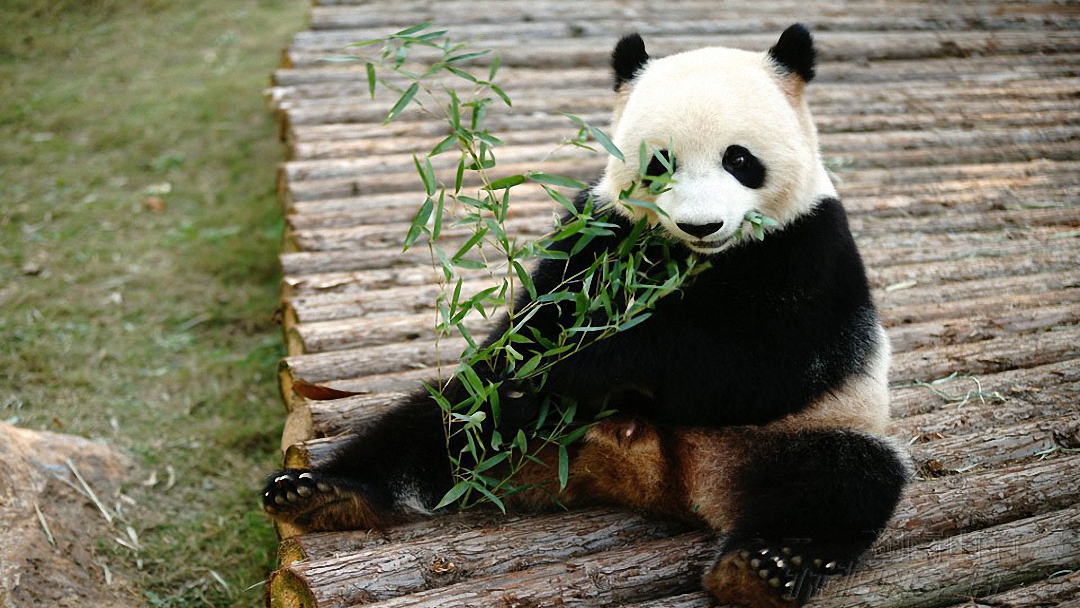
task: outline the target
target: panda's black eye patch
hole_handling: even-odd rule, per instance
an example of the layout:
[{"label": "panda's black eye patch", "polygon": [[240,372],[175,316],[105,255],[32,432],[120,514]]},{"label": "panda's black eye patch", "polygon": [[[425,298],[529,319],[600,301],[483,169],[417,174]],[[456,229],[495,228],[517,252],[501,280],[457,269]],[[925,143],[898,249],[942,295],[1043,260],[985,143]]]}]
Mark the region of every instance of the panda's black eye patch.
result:
[{"label": "panda's black eye patch", "polygon": [[[651,178],[657,178],[669,173],[668,167],[670,165],[670,174],[674,174],[676,169],[676,161],[674,155],[666,149],[662,149],[655,152],[644,173],[644,177]],[[668,166],[665,166],[665,160],[666,162]]]},{"label": "panda's black eye patch", "polygon": [[737,179],[745,187],[756,189],[760,188],[765,184],[766,169],[759,159],[744,147],[737,145],[727,147],[722,162],[723,168]]}]

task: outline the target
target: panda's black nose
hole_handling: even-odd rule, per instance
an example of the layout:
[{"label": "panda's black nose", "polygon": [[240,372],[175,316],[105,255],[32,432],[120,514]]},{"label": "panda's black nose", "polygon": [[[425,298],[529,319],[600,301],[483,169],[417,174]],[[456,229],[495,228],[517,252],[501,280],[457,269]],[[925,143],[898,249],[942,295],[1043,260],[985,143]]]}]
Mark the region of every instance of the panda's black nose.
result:
[{"label": "panda's black nose", "polygon": [[677,223],[678,228],[690,235],[699,238],[703,238],[714,233],[722,228],[724,224],[722,221],[704,224]]}]

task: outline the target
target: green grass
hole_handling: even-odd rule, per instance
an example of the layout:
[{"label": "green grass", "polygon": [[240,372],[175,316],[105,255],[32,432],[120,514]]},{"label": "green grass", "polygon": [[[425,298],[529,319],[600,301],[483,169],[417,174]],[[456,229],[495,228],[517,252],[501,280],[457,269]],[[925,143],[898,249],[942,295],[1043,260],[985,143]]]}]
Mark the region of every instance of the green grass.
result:
[{"label": "green grass", "polygon": [[[134,480],[123,489],[139,503],[126,517],[140,537],[138,554],[103,538],[109,567],[134,579],[149,606],[261,606],[261,588],[243,591],[267,576],[275,543],[272,530],[256,506],[260,475],[277,464],[282,419],[274,369],[282,350],[275,314],[279,273],[276,257],[283,222],[274,195],[275,169],[283,154],[261,94],[290,34],[303,26],[308,5],[302,1],[8,0],[0,36],[0,78],[5,90],[0,116],[0,418],[25,427],[72,433],[106,441],[135,456],[146,476],[155,471],[160,483],[149,488]],[[166,490],[167,466],[174,469],[176,485]]]}]

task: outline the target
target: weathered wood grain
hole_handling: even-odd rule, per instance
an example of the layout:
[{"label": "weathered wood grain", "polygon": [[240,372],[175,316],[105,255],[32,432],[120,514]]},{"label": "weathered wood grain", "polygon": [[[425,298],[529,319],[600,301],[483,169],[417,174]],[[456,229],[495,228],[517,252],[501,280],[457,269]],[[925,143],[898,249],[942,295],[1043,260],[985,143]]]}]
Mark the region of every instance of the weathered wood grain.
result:
[{"label": "weathered wood grain", "polygon": [[876,557],[868,563],[868,567],[847,580],[837,580],[834,588],[827,588],[823,595],[832,606],[883,606],[913,608],[947,605],[990,590],[1042,579],[1055,572],[1077,568],[1080,564],[1080,507],[1070,507],[1059,511],[934,542]]}]

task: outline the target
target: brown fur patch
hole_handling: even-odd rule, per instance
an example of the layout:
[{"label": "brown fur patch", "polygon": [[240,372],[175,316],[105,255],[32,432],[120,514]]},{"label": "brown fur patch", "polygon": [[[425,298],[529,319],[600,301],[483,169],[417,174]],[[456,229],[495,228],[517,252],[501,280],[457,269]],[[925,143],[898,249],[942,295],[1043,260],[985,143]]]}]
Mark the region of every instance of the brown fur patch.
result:
[{"label": "brown fur patch", "polygon": [[797,604],[792,600],[784,600],[779,592],[769,586],[768,582],[761,578],[748,562],[748,557],[735,551],[721,556],[714,565],[704,576],[702,580],[703,587],[716,597],[722,605],[735,605],[747,608],[793,608]]}]

